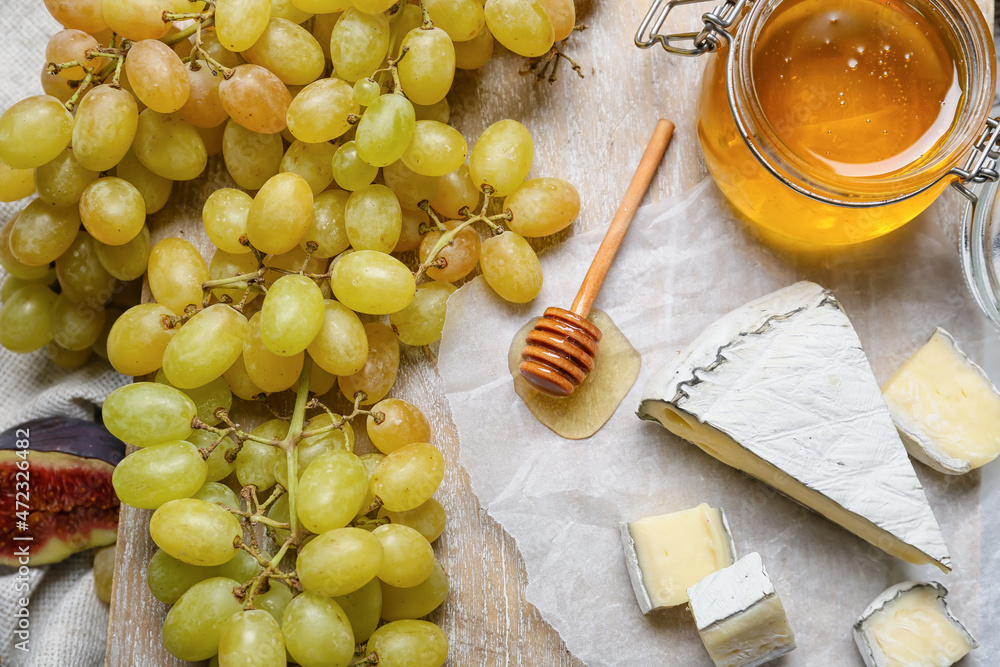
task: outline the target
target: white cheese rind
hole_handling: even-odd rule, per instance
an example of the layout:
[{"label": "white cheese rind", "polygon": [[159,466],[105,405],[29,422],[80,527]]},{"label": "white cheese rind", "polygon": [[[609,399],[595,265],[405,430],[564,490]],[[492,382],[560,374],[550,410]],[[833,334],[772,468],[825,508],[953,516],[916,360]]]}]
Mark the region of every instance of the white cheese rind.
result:
[{"label": "white cheese rind", "polygon": [[637,415],[655,420],[717,458],[762,480],[891,554],[914,563],[934,563],[947,572],[951,560],[940,529],[881,396],[881,392],[854,329],[832,294],[814,283],[801,282],[750,303],[720,318],[648,384]]}]

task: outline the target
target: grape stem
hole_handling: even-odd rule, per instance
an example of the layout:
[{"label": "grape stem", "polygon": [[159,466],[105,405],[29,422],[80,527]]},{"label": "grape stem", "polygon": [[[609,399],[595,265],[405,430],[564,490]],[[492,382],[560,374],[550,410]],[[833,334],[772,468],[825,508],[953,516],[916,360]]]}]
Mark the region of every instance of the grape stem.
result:
[{"label": "grape stem", "polygon": [[372,652],[363,658],[359,660],[356,659],[349,663],[348,667],[370,667],[379,665],[379,658],[376,652]]},{"label": "grape stem", "polygon": [[[389,55],[395,52],[397,40],[399,36],[399,30],[404,12],[405,0],[400,0],[402,1],[395,6],[394,21],[391,29]],[[385,74],[389,68],[387,67],[373,73],[370,78],[374,77],[377,72],[379,77],[377,82],[381,90]]]},{"label": "grape stem", "polygon": [[309,395],[309,384],[312,363],[311,359],[306,358],[298,382],[295,404],[287,436],[279,446],[286,452],[288,487],[288,502],[291,527],[290,541],[297,545],[301,544],[303,536],[303,527],[298,518],[296,504],[298,476],[298,453],[297,444],[301,440],[305,418],[305,413]]},{"label": "grape stem", "polygon": [[430,16],[430,15],[426,6],[426,0],[419,0],[419,3],[422,14],[423,20],[421,27],[422,30],[430,30],[434,28],[434,23]]}]

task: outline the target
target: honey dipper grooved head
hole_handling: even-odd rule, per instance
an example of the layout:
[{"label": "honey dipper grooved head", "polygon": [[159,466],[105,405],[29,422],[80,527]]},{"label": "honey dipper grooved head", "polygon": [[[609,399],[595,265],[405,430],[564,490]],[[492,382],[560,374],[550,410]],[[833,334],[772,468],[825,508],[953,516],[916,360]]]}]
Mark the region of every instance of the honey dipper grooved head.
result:
[{"label": "honey dipper grooved head", "polygon": [[551,396],[564,397],[571,395],[593,369],[601,333],[600,329],[584,318],[568,310],[553,307],[548,308],[527,337],[527,344],[522,353],[523,360],[519,367],[519,371],[523,378],[539,391]]}]

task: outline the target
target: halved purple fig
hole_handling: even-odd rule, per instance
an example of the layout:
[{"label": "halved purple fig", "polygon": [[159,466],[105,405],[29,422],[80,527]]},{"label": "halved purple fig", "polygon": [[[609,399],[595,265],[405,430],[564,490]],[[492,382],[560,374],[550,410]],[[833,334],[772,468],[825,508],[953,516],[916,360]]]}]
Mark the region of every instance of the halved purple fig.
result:
[{"label": "halved purple fig", "polygon": [[29,421],[0,433],[0,564],[36,566],[58,562],[79,551],[116,542],[119,503],[111,482],[114,467],[125,455],[125,444],[113,436],[102,426],[85,420],[57,417]]}]

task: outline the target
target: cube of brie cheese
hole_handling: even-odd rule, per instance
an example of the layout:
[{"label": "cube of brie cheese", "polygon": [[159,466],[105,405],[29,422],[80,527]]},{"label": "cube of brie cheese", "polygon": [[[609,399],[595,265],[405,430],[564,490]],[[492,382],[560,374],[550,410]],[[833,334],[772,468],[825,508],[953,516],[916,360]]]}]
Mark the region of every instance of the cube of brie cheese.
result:
[{"label": "cube of brie cheese", "polygon": [[912,457],[939,471],[950,474],[962,474],[991,461],[1000,454],[1000,394],[985,373],[961,351],[953,337],[945,329],[938,328],[928,342],[914,353],[896,372],[882,388],[884,399],[905,445]]},{"label": "cube of brie cheese", "polygon": [[750,553],[731,566],[708,575],[688,590],[690,605],[699,633],[708,652],[717,667],[757,667],[795,649],[795,638],[787,620],[783,606],[764,568],[759,553]]},{"label": "cube of brie cheese", "polygon": [[854,625],[854,637],[867,667],[949,667],[978,646],[977,642],[961,623],[948,610],[945,599],[948,591],[938,582],[905,582],[889,588],[873,601]]},{"label": "cube of brie cheese", "polygon": [[679,605],[688,601],[687,589],[707,575],[732,564],[735,558],[735,549],[724,512],[703,503],[695,508],[670,514],[647,517],[633,522],[620,524],[627,569],[637,599],[643,614],[658,609]]}]

